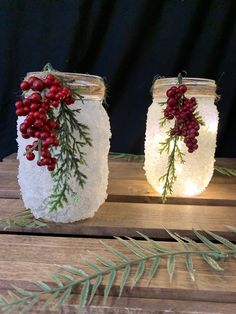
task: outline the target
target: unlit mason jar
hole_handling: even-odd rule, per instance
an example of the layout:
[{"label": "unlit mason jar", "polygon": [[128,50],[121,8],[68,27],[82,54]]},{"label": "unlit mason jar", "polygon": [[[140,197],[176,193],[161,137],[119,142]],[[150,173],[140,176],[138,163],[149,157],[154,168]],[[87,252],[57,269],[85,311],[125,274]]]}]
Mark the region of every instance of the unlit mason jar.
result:
[{"label": "unlit mason jar", "polygon": [[[207,186],[213,174],[214,166],[214,157],[216,146],[216,139],[218,123],[218,112],[215,105],[216,91],[216,86],[215,81],[206,79],[196,78],[183,78],[183,82],[187,87],[186,97],[195,97],[198,105],[197,109],[202,117],[205,125],[200,127],[198,139],[198,149],[192,153],[188,153],[186,146],[182,140],[178,140],[178,146],[184,154],[185,163],[182,164],[176,160],[176,172],[177,178],[173,187],[173,196],[190,196],[197,195],[203,191]],[[174,120],[168,120],[164,127],[160,127],[160,120],[163,116],[163,109],[160,103],[167,101],[166,92],[171,86],[177,85],[178,78],[165,78],[163,79],[158,79],[154,82],[152,91],[153,93],[153,102],[148,110],[146,130],[145,151],[145,163],[144,168],[146,172],[146,176],[148,181],[156,191],[162,194],[164,182],[159,180],[167,171],[168,156],[166,152],[160,153],[161,143],[168,137],[167,133],[170,128],[174,126]]]},{"label": "unlit mason jar", "polygon": [[[110,145],[110,138],[111,134],[109,120],[108,116],[102,105],[105,92],[105,88],[103,80],[97,76],[70,73],[54,72],[49,72],[66,82],[69,87],[78,87],[80,95],[83,96],[83,102],[76,100],[74,104],[70,105],[70,109],[80,109],[76,116],[79,122],[88,126],[92,142],[92,146],[86,145],[80,149],[85,153],[86,165],[79,165],[79,170],[87,176],[86,182],[83,188],[79,186],[74,177],[71,178],[69,183],[72,188],[74,193],[68,196],[68,201],[63,208],[59,208],[57,211],[49,212],[49,198],[52,192],[54,182],[50,173],[46,167],[40,167],[36,165],[37,159],[29,162],[24,156],[26,144],[32,144],[33,139],[23,139],[19,130],[19,126],[23,122],[25,117],[18,117],[17,126],[18,157],[19,161],[19,169],[18,180],[23,201],[26,208],[30,208],[36,218],[43,218],[51,221],[67,223],[91,217],[105,200],[107,196],[108,174],[108,156]],[[42,79],[49,73],[47,72],[28,73],[26,79],[32,75]],[[79,134],[75,132],[74,135],[79,139]]]}]

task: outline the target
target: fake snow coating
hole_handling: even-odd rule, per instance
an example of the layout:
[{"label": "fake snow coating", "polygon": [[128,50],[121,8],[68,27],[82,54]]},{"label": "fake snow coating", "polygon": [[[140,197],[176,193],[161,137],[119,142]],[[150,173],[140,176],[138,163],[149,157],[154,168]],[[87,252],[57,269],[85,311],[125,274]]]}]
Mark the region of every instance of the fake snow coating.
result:
[{"label": "fake snow coating", "polygon": [[111,136],[109,119],[107,114],[102,105],[102,101],[96,100],[84,100],[84,105],[81,101],[77,101],[69,107],[72,109],[80,109],[80,112],[76,114],[79,121],[89,127],[90,133],[92,140],[92,147],[86,145],[81,150],[86,153],[86,157],[87,165],[79,165],[80,169],[87,177],[84,188],[80,187],[74,178],[69,181],[73,191],[77,193],[72,197],[68,194],[68,204],[54,212],[49,213],[48,208],[49,196],[51,195],[53,184],[51,174],[46,167],[41,167],[37,166],[37,153],[34,161],[28,161],[24,155],[25,151],[25,146],[32,143],[34,139],[23,139],[19,130],[20,124],[24,121],[25,117],[18,117],[17,126],[17,131],[18,153],[19,165],[18,180],[23,201],[26,208],[30,208],[33,214],[37,218],[43,218],[51,221],[65,223],[72,222],[88,218],[93,216],[101,204],[103,204],[107,196],[108,174],[108,156],[110,145],[109,140]]},{"label": "fake snow coating", "polygon": [[[176,161],[176,169],[177,179],[174,184],[172,196],[191,196],[200,194],[205,189],[209,183],[213,174],[215,161],[214,157],[216,146],[216,138],[218,123],[218,112],[214,103],[215,97],[196,97],[198,105],[197,109],[202,117],[206,125],[200,127],[198,139],[198,149],[192,153],[188,153],[187,149],[183,141],[178,141],[178,145],[180,149],[184,154],[185,163],[183,165]],[[146,176],[148,181],[156,191],[162,194],[164,182],[158,179],[167,172],[167,168],[168,156],[166,152],[160,153],[161,143],[169,136],[165,133],[174,125],[174,120],[168,120],[165,126],[160,127],[160,120],[163,116],[162,108],[159,102],[165,102],[167,98],[155,97],[152,104],[148,109],[146,129],[145,152],[145,161],[144,168],[146,172]]]}]

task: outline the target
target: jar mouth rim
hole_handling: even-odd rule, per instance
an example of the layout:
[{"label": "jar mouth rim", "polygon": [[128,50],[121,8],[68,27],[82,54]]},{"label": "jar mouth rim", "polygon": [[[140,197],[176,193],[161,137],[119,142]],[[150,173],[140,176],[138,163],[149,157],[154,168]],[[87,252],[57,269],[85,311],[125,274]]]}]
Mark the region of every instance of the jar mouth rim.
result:
[{"label": "jar mouth rim", "polygon": [[69,72],[55,71],[32,71],[27,73],[27,77],[29,75],[37,74],[35,75],[39,74],[46,73],[44,74],[56,73],[62,76],[71,76],[87,78],[92,78],[97,79],[103,82],[104,81],[102,77],[96,75],[80,73]]},{"label": "jar mouth rim", "polygon": [[[204,78],[190,77],[184,77],[182,78],[183,82],[194,84],[194,83],[203,84],[211,84],[216,85],[216,84],[215,80],[211,79]],[[158,83],[157,82],[162,84],[167,83],[173,82],[173,80],[176,84],[178,81],[178,77],[166,77],[164,78],[156,78],[154,82],[154,83]]]}]

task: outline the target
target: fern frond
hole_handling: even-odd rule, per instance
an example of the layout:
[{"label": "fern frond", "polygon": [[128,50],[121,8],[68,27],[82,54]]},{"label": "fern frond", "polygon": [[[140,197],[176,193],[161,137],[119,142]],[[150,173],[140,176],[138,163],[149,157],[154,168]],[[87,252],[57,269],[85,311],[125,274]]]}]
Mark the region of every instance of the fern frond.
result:
[{"label": "fern frond", "polygon": [[[131,288],[137,285],[139,281],[147,275],[148,285],[157,274],[160,264],[163,259],[167,259],[167,271],[171,282],[173,280],[178,256],[183,256],[185,261],[186,268],[192,280],[195,280],[195,272],[193,268],[193,257],[198,256],[202,258],[211,269],[218,271],[224,271],[219,262],[231,255],[235,257],[236,249],[234,244],[223,237],[209,231],[205,231],[207,235],[221,243],[224,247],[224,249],[214,243],[194,229],[192,230],[201,243],[200,244],[189,238],[181,236],[166,229],[168,233],[179,245],[173,249],[164,247],[157,242],[139,232],[143,241],[138,241],[132,238],[128,237],[124,239],[116,237],[118,242],[129,254],[124,253],[121,248],[119,249],[115,248],[111,245],[101,241],[105,249],[107,249],[111,255],[110,259],[104,257],[94,253],[97,262],[85,260],[86,270],[70,265],[58,265],[63,271],[63,273],[59,272],[49,275],[53,282],[52,286],[40,280],[33,282],[37,290],[29,291],[18,287],[14,287],[14,292],[9,291],[9,297],[0,296],[0,307],[3,313],[11,313],[16,312],[23,313],[30,312],[32,308],[40,302],[43,302],[43,309],[52,308],[58,309],[68,301],[75,287],[81,287],[80,299],[78,307],[80,312],[86,304],[91,304],[97,291],[102,284],[104,285],[104,303],[106,302],[112,288],[118,275],[121,274],[119,295],[120,297],[128,281],[131,282]],[[151,266],[147,272],[147,265]],[[207,250],[201,245],[202,243],[207,249]],[[180,245],[183,250],[179,249]]]}]

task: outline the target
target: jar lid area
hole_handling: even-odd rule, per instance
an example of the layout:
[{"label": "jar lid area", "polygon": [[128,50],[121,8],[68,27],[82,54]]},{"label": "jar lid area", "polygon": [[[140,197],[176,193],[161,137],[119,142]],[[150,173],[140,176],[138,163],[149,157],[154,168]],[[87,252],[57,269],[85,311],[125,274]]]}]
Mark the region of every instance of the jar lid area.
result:
[{"label": "jar lid area", "polygon": [[65,82],[70,88],[78,87],[79,91],[79,94],[85,98],[86,99],[97,99],[101,100],[104,98],[105,92],[105,86],[104,82],[102,78],[98,76],[86,74],[74,73],[65,72],[53,71],[47,72],[49,71],[43,71],[39,72],[31,72],[27,73],[26,79],[30,76],[35,76],[41,78],[45,78],[49,73],[56,76],[57,77]]},{"label": "jar lid area", "polygon": [[[185,84],[187,87],[187,92],[186,94],[193,96],[199,96],[215,97],[216,93],[216,85],[215,81],[210,79],[200,78],[183,77],[182,80],[182,84]],[[152,92],[154,97],[157,96],[163,96],[170,87],[178,85],[178,78],[176,77],[173,77],[169,78],[157,78],[154,82],[152,88]]]}]

